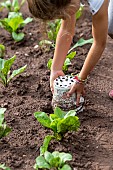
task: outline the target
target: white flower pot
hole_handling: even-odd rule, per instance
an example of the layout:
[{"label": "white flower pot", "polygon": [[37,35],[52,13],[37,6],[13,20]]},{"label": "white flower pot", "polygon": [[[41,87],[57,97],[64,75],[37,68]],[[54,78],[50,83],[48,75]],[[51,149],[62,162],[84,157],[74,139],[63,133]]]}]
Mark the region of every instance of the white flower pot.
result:
[{"label": "white flower pot", "polygon": [[73,84],[77,82],[76,81],[73,76],[69,75],[64,75],[66,76],[60,76],[56,79],[54,81],[54,92],[52,101],[52,105],[53,109],[56,107],[60,107],[62,110],[67,111],[72,110],[76,110],[76,112],[84,111],[83,110],[84,99],[82,96],[80,99],[80,104],[77,108],[76,103],[76,94],[74,93],[69,97],[66,96],[66,94],[70,89]]}]

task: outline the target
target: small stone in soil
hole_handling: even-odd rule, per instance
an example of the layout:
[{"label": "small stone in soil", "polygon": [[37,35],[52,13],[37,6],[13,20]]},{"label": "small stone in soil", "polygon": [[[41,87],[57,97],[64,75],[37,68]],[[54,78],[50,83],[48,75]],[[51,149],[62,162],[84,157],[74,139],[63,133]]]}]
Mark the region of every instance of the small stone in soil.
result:
[{"label": "small stone in soil", "polygon": [[35,45],[34,48],[35,49],[39,47],[39,45]]},{"label": "small stone in soil", "polygon": [[26,52],[25,55],[27,58],[29,56]]}]

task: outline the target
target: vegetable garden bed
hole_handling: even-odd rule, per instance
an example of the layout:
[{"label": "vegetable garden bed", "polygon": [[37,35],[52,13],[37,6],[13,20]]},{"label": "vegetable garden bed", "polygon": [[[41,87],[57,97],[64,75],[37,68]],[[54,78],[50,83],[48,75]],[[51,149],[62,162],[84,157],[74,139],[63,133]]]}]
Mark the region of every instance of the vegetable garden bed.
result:
[{"label": "vegetable garden bed", "polygon": [[[53,57],[53,48],[49,50],[45,50],[38,46],[37,45],[41,39],[41,32],[40,21],[33,20],[32,22],[25,26],[24,30],[25,36],[22,42],[15,43],[7,32],[0,28],[0,43],[6,46],[6,52],[5,59],[9,59],[16,54],[16,60],[12,68],[12,71],[25,65],[27,65],[26,69],[22,74],[15,78],[10,82],[8,87],[5,87],[0,83],[0,107],[6,108],[5,117],[7,124],[11,129],[10,134],[0,140],[0,163],[4,163],[13,170],[33,170],[33,165],[34,167],[36,157],[39,156],[39,149],[43,142],[45,136],[52,132],[39,124],[34,116],[34,112],[41,111],[45,112],[49,114],[53,112],[51,104],[52,96],[49,86],[49,78],[50,72],[47,67],[48,60]],[[69,163],[73,170],[109,170],[113,169],[113,101],[108,98],[108,93],[111,88],[113,88],[113,43],[109,37],[106,49],[101,59],[89,77],[86,87],[85,107],[84,112],[78,114],[81,124],[80,129],[76,132],[70,132],[66,133],[62,141],[58,141],[52,140],[49,146],[49,151],[53,152],[55,150],[72,154],[73,159]],[[87,39],[91,38],[91,16],[88,9],[86,7],[84,13],[77,23],[76,31],[76,35],[74,36],[73,43],[74,44],[81,38]],[[87,55],[90,45],[85,45],[85,46],[76,48],[77,54],[72,61],[72,65],[68,69],[67,73],[75,72],[79,72]],[[25,18],[31,16],[27,8],[27,4],[25,4],[22,9],[23,15]],[[0,14],[0,18],[6,17],[6,11],[2,11]]]}]

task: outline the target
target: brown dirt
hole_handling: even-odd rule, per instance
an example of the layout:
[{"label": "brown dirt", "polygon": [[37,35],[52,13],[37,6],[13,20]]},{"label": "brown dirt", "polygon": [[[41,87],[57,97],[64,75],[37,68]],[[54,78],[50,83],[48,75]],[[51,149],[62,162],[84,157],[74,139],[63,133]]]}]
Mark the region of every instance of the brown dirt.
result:
[{"label": "brown dirt", "polygon": [[[34,21],[27,25],[24,30],[26,34],[24,41],[20,43],[15,44],[7,33],[2,29],[0,29],[0,42],[6,46],[6,58],[12,57],[16,52],[17,58],[15,63],[12,68],[15,69],[27,64],[27,68],[25,72],[16,78],[10,83],[8,88],[5,88],[0,84],[0,107],[6,107],[7,109],[5,116],[5,119],[7,123],[12,129],[11,133],[0,141],[0,163],[5,163],[13,170],[33,170],[33,166],[35,162],[35,158],[39,155],[39,148],[41,145],[45,136],[49,133],[49,130],[41,126],[34,117],[33,113],[36,111],[43,111],[47,113],[51,113],[53,112],[51,104],[52,95],[49,86],[49,79],[50,71],[48,70],[46,65],[49,58],[52,58],[53,54],[53,49],[50,51],[45,51],[40,48],[35,49],[34,47],[39,41],[41,36],[40,31],[40,21]],[[113,47],[112,40],[108,37],[107,46],[102,57],[90,75],[86,87],[85,108],[84,112],[79,114],[81,125],[80,130],[76,133],[70,133],[66,134],[65,139],[61,142],[52,141],[49,148],[50,152],[55,150],[69,152],[73,155],[73,160],[70,164],[74,170],[113,170],[113,101],[109,99],[108,94],[109,90],[113,87],[113,65],[112,61]],[[83,16],[77,23],[76,31],[77,33],[73,40],[73,44],[81,37],[87,39],[91,37],[91,16],[88,10],[86,9]],[[68,73],[73,72],[80,71],[86,56],[91,45],[85,45],[84,47],[76,49],[77,55],[72,62],[72,66],[69,68]],[[24,17],[28,16],[30,15],[25,5],[23,9]],[[5,12],[1,12],[0,17],[6,16]]]}]

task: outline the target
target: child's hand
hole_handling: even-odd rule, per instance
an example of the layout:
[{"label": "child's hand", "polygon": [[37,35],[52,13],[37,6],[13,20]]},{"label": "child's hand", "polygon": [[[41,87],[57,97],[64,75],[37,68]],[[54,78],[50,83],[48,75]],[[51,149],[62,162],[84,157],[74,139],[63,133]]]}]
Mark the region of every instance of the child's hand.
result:
[{"label": "child's hand", "polygon": [[77,98],[76,101],[76,105],[79,106],[80,98],[82,96],[85,94],[84,85],[83,83],[76,83],[74,84],[73,84],[70,90],[67,94],[68,98],[69,97],[74,93],[76,93]]},{"label": "child's hand", "polygon": [[59,76],[64,76],[64,74],[62,70],[54,70],[56,71],[51,71],[50,80],[50,86],[52,93],[54,92],[53,83],[55,79]]}]

